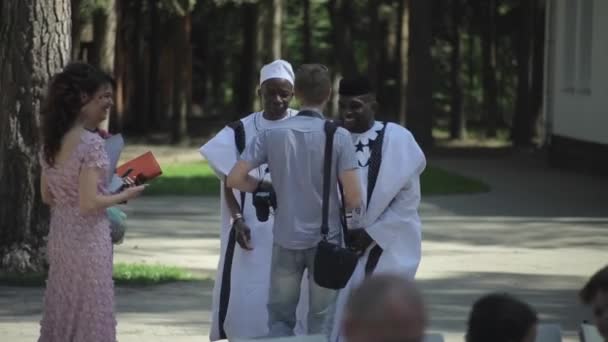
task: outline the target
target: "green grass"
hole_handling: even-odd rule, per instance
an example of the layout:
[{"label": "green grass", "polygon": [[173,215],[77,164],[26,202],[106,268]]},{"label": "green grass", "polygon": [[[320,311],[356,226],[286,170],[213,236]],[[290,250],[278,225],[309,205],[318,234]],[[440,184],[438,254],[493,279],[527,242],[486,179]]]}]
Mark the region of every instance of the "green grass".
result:
[{"label": "green grass", "polygon": [[[145,191],[145,195],[196,195],[219,196],[219,180],[206,162],[191,162],[168,165],[164,170],[162,176],[151,182],[150,186]],[[421,182],[422,196],[450,194],[466,194],[484,192],[489,191],[489,186],[479,180],[473,179],[449,172],[439,168],[428,165],[422,176]]]},{"label": "green grass", "polygon": [[156,264],[155,265],[143,264],[132,264],[118,263],[114,265],[113,278],[116,285],[130,286],[128,285],[137,286],[154,285],[175,282],[185,282],[202,280],[201,276],[196,276],[184,269],[179,267]]},{"label": "green grass", "polygon": [[[116,286],[147,286],[163,284],[175,282],[187,282],[204,280],[201,276],[194,275],[186,270],[178,267],[164,265],[132,264],[118,263],[114,265],[113,278]],[[10,273],[0,273],[0,285],[35,287],[44,286],[48,274],[42,273],[28,273],[24,274]]]},{"label": "green grass", "polygon": [[144,191],[145,195],[196,195],[219,196],[219,180],[206,162],[190,162],[186,163],[173,164],[163,167],[163,174],[156,179],[150,182],[150,186]]},{"label": "green grass", "polygon": [[421,186],[422,196],[435,195],[466,194],[470,194],[486,192],[490,190],[489,186],[481,181],[446,171],[437,167],[427,166],[421,177]]}]

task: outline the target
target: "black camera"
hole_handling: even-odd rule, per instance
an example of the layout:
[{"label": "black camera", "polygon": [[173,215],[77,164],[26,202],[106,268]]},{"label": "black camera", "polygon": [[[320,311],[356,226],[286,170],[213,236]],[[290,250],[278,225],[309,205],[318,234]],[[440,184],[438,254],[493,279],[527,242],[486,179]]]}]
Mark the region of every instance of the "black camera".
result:
[{"label": "black camera", "polygon": [[266,222],[268,219],[270,211],[271,206],[275,211],[277,206],[276,196],[274,190],[270,187],[265,187],[263,190],[260,185],[257,190],[253,194],[253,204],[255,208],[258,221],[262,222]]}]

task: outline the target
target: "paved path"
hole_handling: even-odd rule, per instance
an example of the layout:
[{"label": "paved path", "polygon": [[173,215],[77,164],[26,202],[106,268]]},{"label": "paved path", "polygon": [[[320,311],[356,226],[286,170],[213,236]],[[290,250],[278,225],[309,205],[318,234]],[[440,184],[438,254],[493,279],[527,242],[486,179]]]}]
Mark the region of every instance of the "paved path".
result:
[{"label": "paved path", "polygon": [[[608,180],[548,169],[541,160],[533,160],[527,156],[490,159],[433,159],[432,163],[463,174],[483,179],[493,187],[488,194],[426,197],[421,206],[424,227],[423,260],[417,277],[429,303],[432,330],[442,332],[450,342],[461,342],[468,312],[473,301],[487,291],[509,291],[530,302],[541,314],[542,321],[561,323],[568,341],[574,341],[576,325],[589,314],[576,302],[576,292],[590,274],[605,264],[608,259],[605,247],[608,243]],[[116,248],[116,261],[159,263],[178,265],[213,277],[218,258],[218,204],[216,198],[145,197],[131,203],[128,209],[130,228],[126,242]],[[209,330],[209,314],[212,280],[189,284],[173,284],[144,288],[117,288],[118,331],[120,342],[145,341],[205,341]],[[43,289],[0,287],[0,340],[15,342],[35,341],[37,335]]]}]

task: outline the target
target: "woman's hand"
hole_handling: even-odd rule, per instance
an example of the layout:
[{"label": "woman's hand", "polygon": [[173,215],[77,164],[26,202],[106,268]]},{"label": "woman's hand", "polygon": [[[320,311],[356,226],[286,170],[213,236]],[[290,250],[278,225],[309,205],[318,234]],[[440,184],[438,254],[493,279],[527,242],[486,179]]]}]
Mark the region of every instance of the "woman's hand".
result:
[{"label": "woman's hand", "polygon": [[123,194],[124,192],[127,200],[129,200],[139,196],[145,189],[145,188],[149,185],[145,184],[144,185],[130,186],[123,190]]}]

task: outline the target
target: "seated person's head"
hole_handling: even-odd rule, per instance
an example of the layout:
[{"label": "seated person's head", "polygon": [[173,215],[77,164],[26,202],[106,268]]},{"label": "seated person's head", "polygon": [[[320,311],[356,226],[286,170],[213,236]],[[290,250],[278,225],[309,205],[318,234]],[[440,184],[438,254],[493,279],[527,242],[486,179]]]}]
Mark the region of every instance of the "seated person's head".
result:
[{"label": "seated person's head", "polygon": [[468,327],[466,335],[466,342],[533,342],[536,337],[536,328],[538,320],[536,312],[527,304],[507,294],[490,294],[481,298],[476,301],[469,316]]},{"label": "seated person's head", "polygon": [[346,305],[343,323],[343,334],[348,342],[391,342],[395,341],[412,342],[419,342],[423,341],[426,322],[426,315],[423,300],[413,283],[401,277],[390,275],[377,275],[367,279],[357,288],[351,294]]},{"label": "seated person's head", "polygon": [[304,64],[297,69],[295,83],[295,97],[301,102],[302,106],[306,106],[323,107],[330,98],[332,85],[329,70],[324,65],[318,64]]},{"label": "seated person's head", "polygon": [[579,295],[583,303],[590,306],[593,314],[594,322],[601,336],[603,337],[605,341],[608,341],[608,266],[606,266],[593,275],[582,289]]}]

